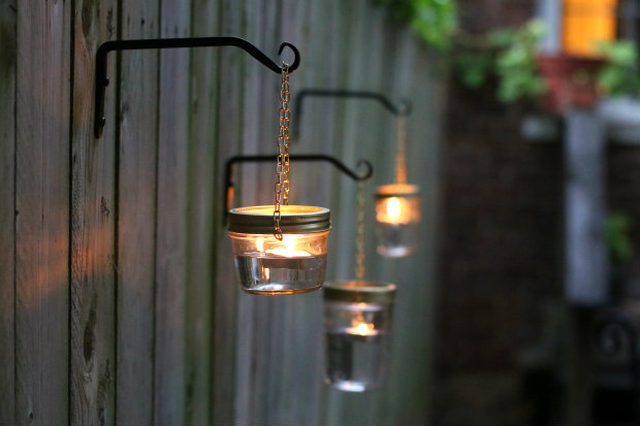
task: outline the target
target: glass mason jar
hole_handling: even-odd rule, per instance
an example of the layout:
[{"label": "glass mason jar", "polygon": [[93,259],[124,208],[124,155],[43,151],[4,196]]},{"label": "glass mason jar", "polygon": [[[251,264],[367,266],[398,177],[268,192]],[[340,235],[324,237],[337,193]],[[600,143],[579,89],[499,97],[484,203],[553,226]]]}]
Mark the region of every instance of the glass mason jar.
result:
[{"label": "glass mason jar", "polygon": [[237,273],[243,290],[249,293],[264,295],[279,295],[309,292],[320,288],[324,282],[330,226],[330,210],[322,207],[291,205],[281,207],[281,227],[283,234],[282,240],[278,240],[274,235],[273,205],[236,208],[229,210],[229,219],[228,234],[231,240]]},{"label": "glass mason jar", "polygon": [[406,256],[413,252],[417,244],[419,235],[418,231],[420,219],[420,204],[419,189],[417,185],[407,184],[389,184],[378,187],[375,195],[376,199],[376,233],[378,242],[377,247],[378,254],[388,257],[401,257]]},{"label": "glass mason jar", "polygon": [[337,389],[350,392],[361,392],[378,387],[383,383],[390,360],[390,352],[392,309],[396,288],[395,284],[360,281],[342,281],[324,284],[324,292],[326,363],[326,381]]}]

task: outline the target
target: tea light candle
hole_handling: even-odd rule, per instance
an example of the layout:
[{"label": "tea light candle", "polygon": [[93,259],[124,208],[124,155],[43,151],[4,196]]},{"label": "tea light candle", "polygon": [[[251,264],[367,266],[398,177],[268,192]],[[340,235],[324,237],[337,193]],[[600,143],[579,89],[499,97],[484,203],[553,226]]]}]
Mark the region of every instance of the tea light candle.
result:
[{"label": "tea light candle", "polygon": [[346,332],[353,335],[366,336],[374,336],[379,334],[379,331],[375,329],[375,325],[371,323],[361,322],[353,326],[346,329]]}]

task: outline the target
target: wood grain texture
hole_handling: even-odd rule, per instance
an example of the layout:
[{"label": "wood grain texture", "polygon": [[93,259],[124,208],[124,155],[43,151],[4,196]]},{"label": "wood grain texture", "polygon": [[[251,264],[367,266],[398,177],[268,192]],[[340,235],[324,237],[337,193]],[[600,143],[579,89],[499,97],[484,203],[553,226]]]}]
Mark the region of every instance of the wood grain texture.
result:
[{"label": "wood grain texture", "polygon": [[[235,383],[236,359],[237,301],[240,290],[236,280],[230,244],[221,223],[220,209],[216,208],[213,215],[214,225],[214,251],[217,255],[216,259],[214,289],[214,331],[213,416],[212,424],[235,424],[235,405],[236,388]],[[218,127],[215,137],[216,153],[216,162],[213,171],[215,185],[214,200],[216,207],[222,198],[222,187],[225,160],[229,157],[240,152],[240,148],[237,143],[242,137],[242,85],[246,61],[254,61],[238,49],[228,47],[220,49],[219,90],[219,101],[217,105]],[[240,35],[244,34],[243,5],[233,0],[225,0],[221,2],[220,19],[220,31],[223,36]]]},{"label": "wood grain texture", "polygon": [[[235,368],[235,385],[236,393],[234,403],[235,417],[234,421],[236,426],[250,426],[255,419],[256,412],[253,408],[258,392],[246,390],[256,387],[256,351],[260,349],[255,346],[254,321],[258,313],[256,309],[256,298],[239,293],[236,311],[236,365],[245,367]],[[269,135],[264,134],[262,125],[269,114],[263,112],[264,94],[271,86],[263,87],[263,79],[266,74],[273,79],[278,77],[248,60],[240,90],[243,95],[242,104],[242,120],[241,149],[243,154],[256,154],[274,146]],[[234,206],[253,205],[259,203],[260,192],[263,188],[257,183],[262,169],[269,166],[251,164],[235,166],[236,192]],[[242,19],[246,21],[244,37],[253,42],[261,42],[264,5],[258,5],[250,0],[246,0]],[[265,52],[270,52],[268,47],[260,45]],[[238,285],[234,276],[233,285]]]},{"label": "wood grain texture", "polygon": [[[239,297],[240,312],[250,310],[250,316],[244,315],[243,324],[248,321],[250,325],[250,346],[246,348],[239,346],[238,357],[246,350],[250,351],[248,362],[251,367],[251,382],[242,387],[238,387],[238,395],[249,393],[249,405],[244,413],[248,426],[258,418],[266,425],[283,414],[278,399],[290,394],[281,394],[278,382],[281,378],[285,362],[280,347],[288,328],[282,325],[283,312],[275,312],[289,298],[252,297],[243,293]],[[255,114],[245,114],[243,131],[253,130],[244,134],[243,153],[260,152],[275,155],[277,143],[280,76],[274,73],[255,71],[253,64],[249,64],[250,70],[246,74],[253,77],[245,81],[245,103],[242,109],[253,106]],[[245,7],[251,18],[248,22],[247,31],[259,44],[264,51],[273,52],[274,61],[281,62],[275,53],[282,37],[278,27],[280,6],[281,2],[265,2],[255,3],[248,1]],[[255,165],[242,171],[242,181],[243,205],[273,203],[274,163],[266,165]],[[295,78],[295,72],[290,78]],[[251,113],[251,108],[246,112]]]},{"label": "wood grain texture", "polygon": [[[322,318],[319,312],[319,292],[291,297],[273,298],[254,298],[252,323],[253,339],[252,363],[254,380],[252,384],[252,409],[249,419],[259,418],[266,425],[314,424],[319,382],[317,374],[321,340],[316,332],[320,327]],[[277,46],[281,40],[290,41],[303,50],[302,38],[306,16],[306,3],[282,1],[278,4],[268,3],[262,5],[259,15],[261,22],[258,26],[263,33],[258,37],[268,45]],[[263,73],[261,77],[263,122],[258,130],[257,151],[275,155],[277,128],[278,89],[280,82],[278,77]],[[321,195],[311,190],[323,168],[322,164],[294,164],[291,176],[294,181],[291,204],[317,202]],[[273,196],[273,164],[262,166],[256,176],[258,181],[247,181],[248,186],[258,187],[259,192],[252,201],[271,203]],[[309,67],[308,56],[302,58],[304,66],[289,77],[294,97]],[[293,152],[318,152],[308,140],[292,147]],[[298,125],[293,117],[292,126]]]},{"label": "wood grain texture", "polygon": [[[185,371],[186,316],[185,309],[186,298],[187,192],[188,111],[189,99],[189,50],[185,49],[160,51],[159,116],[158,127],[157,206],[156,271],[155,352],[155,383],[154,416],[155,424],[161,426],[183,426],[185,417]],[[191,7],[189,0],[163,0],[161,7],[161,38],[184,37],[190,35]]]},{"label": "wood grain texture", "polygon": [[[394,72],[383,67],[391,57],[394,63],[397,59],[396,54],[386,51],[386,38],[393,38],[395,34],[386,31],[383,13],[359,2],[348,8],[342,5],[343,11],[348,16],[344,24],[343,36],[347,41],[351,55],[344,59],[349,65],[341,87],[381,92],[393,97],[388,91],[389,80]],[[376,103],[357,99],[340,100],[345,118],[339,122],[342,142],[337,142],[335,149],[343,160],[354,165],[360,157],[373,161],[374,175],[368,185],[368,193],[374,192],[376,184],[383,182],[385,171],[391,162],[387,152],[392,151],[394,141],[390,137],[394,123],[393,116]],[[326,387],[326,425],[376,425],[380,412],[379,403],[381,390],[359,394],[345,393]],[[357,190],[351,186],[348,191],[335,192],[332,200],[336,213],[335,245],[336,261],[335,279],[351,279],[354,275],[355,206],[353,202]],[[373,232],[375,228],[371,198],[367,196],[365,200],[368,206],[367,225],[366,278],[379,281],[379,268],[382,261],[375,251]]]},{"label": "wood grain texture", "polygon": [[68,330],[69,302],[68,293],[69,265],[69,156],[70,2],[31,2],[17,5],[17,41],[16,204],[16,407],[15,425],[68,425],[68,391],[69,335]]},{"label": "wood grain texture", "polygon": [[443,78],[435,70],[444,69],[436,53],[415,44],[412,33],[404,30],[399,36],[397,45],[398,57],[398,71],[393,83],[393,91],[411,97],[416,112],[420,111],[421,115],[413,115],[407,120],[409,178],[421,186],[423,219],[419,233],[430,238],[420,238],[417,254],[385,266],[382,277],[387,280],[396,280],[399,290],[394,313],[394,355],[388,383],[381,404],[382,409],[379,424],[383,425],[389,422],[423,424],[428,423],[429,399],[425,398],[432,390],[429,386],[434,360],[432,354],[433,341],[434,305],[437,279],[436,268],[436,243],[438,236],[439,213],[438,208],[439,142],[438,126],[424,124],[419,116],[429,117],[429,123],[442,123],[444,91],[447,87],[442,82]]},{"label": "wood grain texture", "polygon": [[0,198],[2,202],[0,206],[0,271],[0,343],[0,404],[0,425],[12,425],[16,423],[15,416],[15,263],[15,183],[16,107],[15,103],[16,65],[16,32],[17,12],[15,0],[0,0],[0,36],[3,46],[0,50],[0,183]]},{"label": "wood grain texture", "polygon": [[[119,150],[118,213],[117,337],[116,420],[117,425],[148,426],[153,424],[154,404],[155,278],[156,190],[158,123],[158,51],[125,51],[121,56],[119,87],[120,98],[119,111]],[[120,5],[121,25],[121,39],[157,38],[159,34],[159,5],[157,0],[123,0]]]},{"label": "wood grain texture", "polygon": [[[116,118],[114,85],[108,88],[105,107],[108,117],[102,140],[95,140],[93,133],[93,88],[95,53],[99,44],[116,36],[117,1],[80,0],[75,3],[73,72],[72,160],[71,203],[71,365],[70,387],[71,406],[70,421],[73,426],[98,425],[115,425],[115,368],[116,364],[115,341],[115,218],[116,214],[115,191],[115,132]],[[116,72],[115,58],[111,57],[108,73],[113,78]]]},{"label": "wood grain texture", "polygon": [[[216,213],[219,202],[213,197],[217,187],[215,154],[216,147],[218,87],[218,59],[221,49],[196,49],[191,52],[190,96],[190,117],[189,130],[187,224],[188,245],[187,249],[186,340],[186,389],[185,424],[189,426],[211,426],[213,400],[212,395],[212,363],[213,309],[214,265],[213,242],[214,230],[221,226]],[[214,0],[192,0],[192,20],[191,27],[193,36],[207,36],[218,33],[218,2]]]}]

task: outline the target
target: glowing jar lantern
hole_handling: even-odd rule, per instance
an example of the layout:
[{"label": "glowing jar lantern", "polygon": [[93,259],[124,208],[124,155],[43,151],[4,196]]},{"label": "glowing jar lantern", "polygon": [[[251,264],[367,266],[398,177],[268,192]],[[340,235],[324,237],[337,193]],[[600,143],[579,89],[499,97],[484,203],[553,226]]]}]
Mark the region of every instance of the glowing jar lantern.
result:
[{"label": "glowing jar lantern", "polygon": [[294,294],[316,290],[322,286],[325,276],[328,241],[328,236],[330,229],[330,210],[320,207],[293,205],[281,206],[281,225],[283,233],[281,241],[274,236],[274,207],[270,205],[235,208],[229,211],[228,234],[231,240],[236,267],[243,291],[255,294],[268,295]]},{"label": "glowing jar lantern", "polygon": [[379,186],[376,193],[376,214],[378,243],[377,250],[381,255],[389,257],[401,257],[410,254],[417,244],[418,230],[420,219],[420,199],[418,186],[410,184],[397,183]]},{"label": "glowing jar lantern", "polygon": [[343,281],[324,284],[324,293],[326,349],[326,381],[337,389],[352,392],[361,392],[378,387],[383,383],[390,360],[390,350],[392,315],[392,310],[396,289],[394,284],[363,281]]}]

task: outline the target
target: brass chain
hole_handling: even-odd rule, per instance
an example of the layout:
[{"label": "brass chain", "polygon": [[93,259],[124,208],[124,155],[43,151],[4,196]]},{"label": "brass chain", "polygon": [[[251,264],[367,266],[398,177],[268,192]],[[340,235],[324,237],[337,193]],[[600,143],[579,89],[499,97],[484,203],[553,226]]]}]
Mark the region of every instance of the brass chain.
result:
[{"label": "brass chain", "polygon": [[356,280],[363,281],[365,277],[365,236],[366,238],[365,230],[366,208],[365,203],[366,181],[359,181],[357,186],[356,205],[356,266],[355,270],[356,276]]},{"label": "brass chain", "polygon": [[289,78],[289,65],[283,62],[281,77],[279,121],[279,131],[277,143],[278,147],[278,151],[276,171],[276,179],[274,187],[275,198],[273,218],[274,220],[274,235],[277,240],[283,240],[283,235],[281,225],[281,205],[288,205],[289,200],[290,184],[289,176],[290,170],[289,145],[289,129],[291,120],[289,106],[290,99]]},{"label": "brass chain", "polygon": [[396,157],[395,161],[396,171],[396,183],[407,183],[406,153],[406,141],[407,137],[406,122],[406,115],[404,114],[398,115],[396,139]]}]

